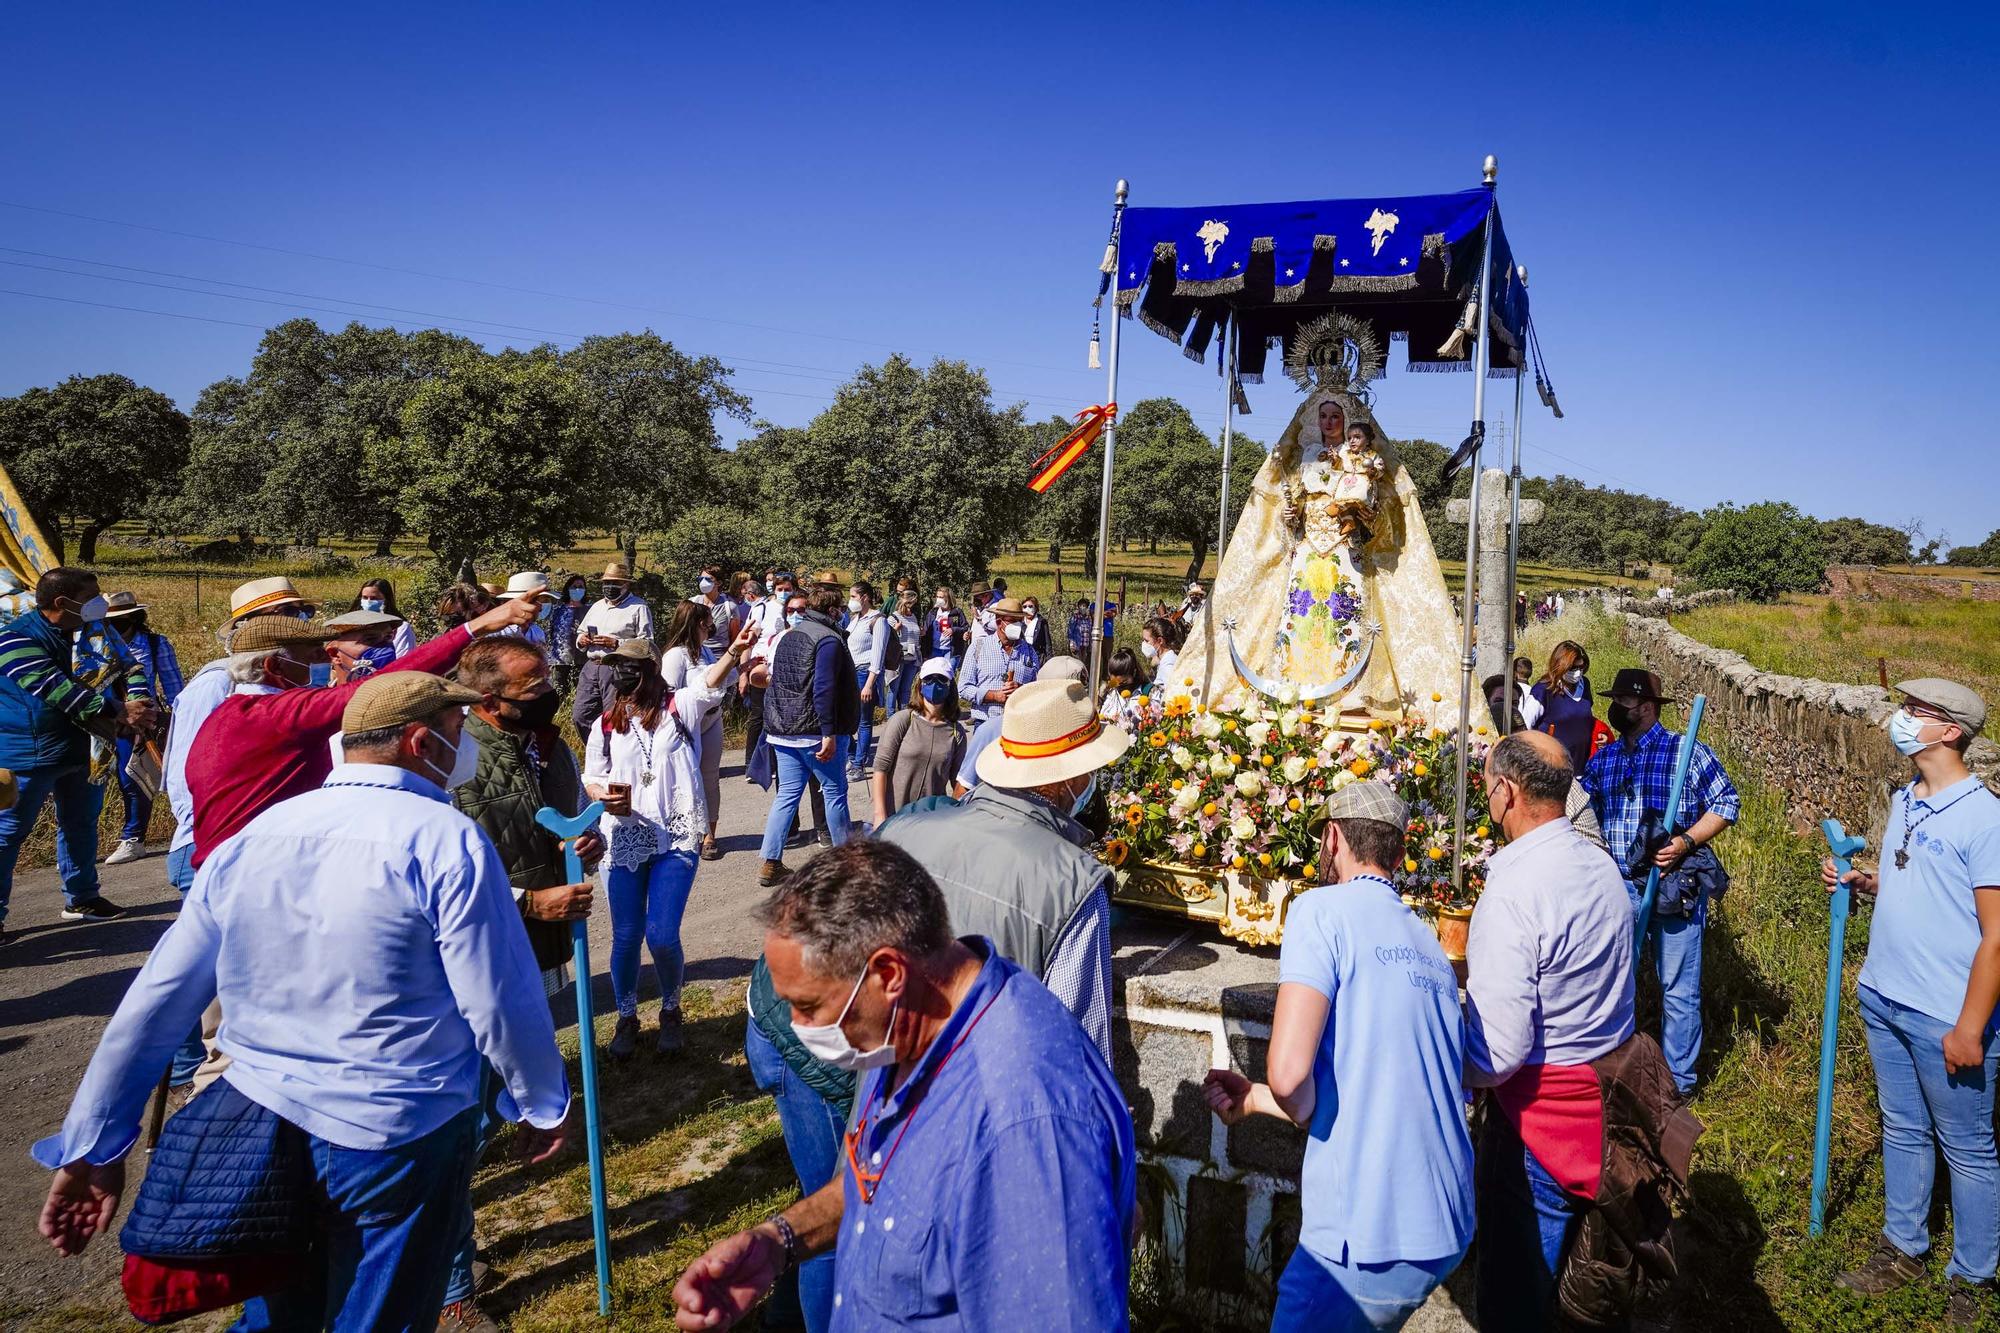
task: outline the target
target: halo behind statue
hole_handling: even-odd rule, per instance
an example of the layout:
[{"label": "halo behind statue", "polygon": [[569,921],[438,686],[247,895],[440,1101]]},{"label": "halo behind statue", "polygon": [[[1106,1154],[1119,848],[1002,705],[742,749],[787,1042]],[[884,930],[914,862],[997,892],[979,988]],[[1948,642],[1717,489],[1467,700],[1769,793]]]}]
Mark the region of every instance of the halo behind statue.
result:
[{"label": "halo behind statue", "polygon": [[1304,393],[1325,390],[1348,394],[1366,405],[1372,405],[1372,391],[1366,386],[1382,375],[1386,366],[1386,353],[1380,338],[1368,321],[1334,311],[1315,321],[1301,326],[1291,339],[1285,356],[1285,371]]}]

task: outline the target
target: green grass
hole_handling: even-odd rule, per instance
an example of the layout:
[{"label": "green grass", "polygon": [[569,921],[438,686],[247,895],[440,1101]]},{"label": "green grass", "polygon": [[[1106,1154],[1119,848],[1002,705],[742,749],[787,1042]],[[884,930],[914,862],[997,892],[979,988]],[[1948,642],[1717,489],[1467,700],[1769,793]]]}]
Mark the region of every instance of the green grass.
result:
[{"label": "green grass", "polygon": [[[1816,1241],[1806,1236],[1828,926],[1826,898],[1817,878],[1824,841],[1797,833],[1779,795],[1762,785],[1723,727],[1710,726],[1701,738],[1717,750],[1744,797],[1743,817],[1716,845],[1734,881],[1710,921],[1705,944],[1703,1087],[1694,1109],[1709,1128],[1697,1147],[1692,1182],[1693,1201],[1682,1229],[1676,1327],[1705,1330],[1797,1330],[1908,1333],[1939,1328],[1944,1305],[1943,1267],[1950,1248],[1945,1170],[1939,1169],[1930,1281],[1879,1300],[1863,1300],[1834,1287],[1833,1278],[1865,1257],[1882,1225],[1880,1138],[1873,1080],[1853,996],[1869,933],[1865,909],[1849,924],[1837,1065],[1831,1181],[1826,1235]],[[1541,659],[1559,636],[1577,638],[1590,652],[1594,679],[1638,663],[1609,618],[1592,609],[1565,618],[1561,630],[1531,629],[1524,650]],[[1641,1023],[1657,1033],[1657,987],[1641,976]],[[1672,709],[1663,721],[1677,729],[1682,720]]]},{"label": "green grass", "polygon": [[[1676,628],[1705,643],[1739,652],[1760,669],[1844,683],[1880,684],[1882,659],[1890,682],[1926,676],[1943,676],[1965,684],[1990,700],[2000,700],[2000,603],[1950,599],[1897,602],[1842,600],[1822,595],[1789,595],[1773,604],[1738,603],[1703,607],[1672,619]],[[1990,720],[1985,734],[2000,741],[2000,716]]]}]

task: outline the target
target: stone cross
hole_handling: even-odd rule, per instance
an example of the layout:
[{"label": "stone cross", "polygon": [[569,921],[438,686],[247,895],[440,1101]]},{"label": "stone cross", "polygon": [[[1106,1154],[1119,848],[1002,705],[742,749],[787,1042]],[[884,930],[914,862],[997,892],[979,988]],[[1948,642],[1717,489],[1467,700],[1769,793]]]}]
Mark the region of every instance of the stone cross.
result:
[{"label": "stone cross", "polygon": [[[1476,685],[1495,674],[1510,674],[1509,647],[1511,642],[1514,608],[1509,602],[1508,533],[1512,501],[1508,474],[1499,468],[1487,468],[1480,477],[1479,556],[1477,591]],[[1520,523],[1524,526],[1540,521],[1544,504],[1524,497],[1520,503]],[[1469,500],[1454,498],[1447,502],[1446,520],[1462,524],[1468,522]]]}]

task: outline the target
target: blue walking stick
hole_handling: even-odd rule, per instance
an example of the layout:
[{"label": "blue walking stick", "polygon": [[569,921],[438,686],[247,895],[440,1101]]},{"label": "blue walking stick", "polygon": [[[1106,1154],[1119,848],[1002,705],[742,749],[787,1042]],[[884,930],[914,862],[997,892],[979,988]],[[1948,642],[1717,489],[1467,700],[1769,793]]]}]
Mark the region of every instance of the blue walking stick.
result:
[{"label": "blue walking stick", "polygon": [[[1822,1235],[1829,1170],[1834,1067],[1844,969],[1844,938],[1851,907],[1851,885],[1840,881],[1830,897],[1829,943],[1820,1057],[1817,1110],[1810,1203],[1809,1236]],[[1848,835],[1839,821],[1827,818],[1821,825],[1838,877],[1852,870],[1851,857],[1865,846],[1865,839]]]},{"label": "blue walking stick", "polygon": [[[611,1306],[610,1264],[603,1153],[601,1134],[587,920],[572,922],[573,960],[586,1126],[599,1315],[608,1317]],[[585,874],[574,842],[579,836],[597,826],[603,811],[602,803],[594,801],[572,819],[547,806],[537,810],[536,822],[563,841],[567,882],[582,883]]]},{"label": "blue walking stick", "polygon": [[[1691,703],[1687,728],[1682,737],[1670,786],[1669,797],[1663,819],[1666,830],[1674,833],[1673,825],[1679,816],[1681,800],[1699,729],[1705,712],[1706,695],[1696,695]],[[1656,863],[1650,866],[1644,891],[1636,912],[1634,959],[1636,963],[1642,951],[1649,928],[1662,871]]]}]

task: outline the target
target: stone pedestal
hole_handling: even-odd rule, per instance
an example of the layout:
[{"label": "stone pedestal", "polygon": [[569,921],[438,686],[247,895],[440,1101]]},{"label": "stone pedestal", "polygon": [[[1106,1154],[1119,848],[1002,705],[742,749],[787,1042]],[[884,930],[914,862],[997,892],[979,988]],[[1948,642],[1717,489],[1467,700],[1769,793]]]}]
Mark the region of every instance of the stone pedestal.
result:
[{"label": "stone pedestal", "polygon": [[[1147,1240],[1163,1255],[1179,1306],[1205,1328],[1268,1328],[1276,1281],[1297,1242],[1300,1224],[1298,1189],[1306,1135],[1274,1119],[1260,1116],[1228,1129],[1207,1109],[1200,1086],[1209,1068],[1231,1067],[1262,1081],[1277,988],[1277,949],[1251,949],[1218,937],[1212,928],[1127,911],[1114,930],[1114,1055],[1116,1071],[1132,1107],[1142,1165],[1140,1199]],[[1459,1310],[1471,1304],[1469,1263],[1405,1327],[1420,1333],[1445,1333],[1473,1328]]]}]

